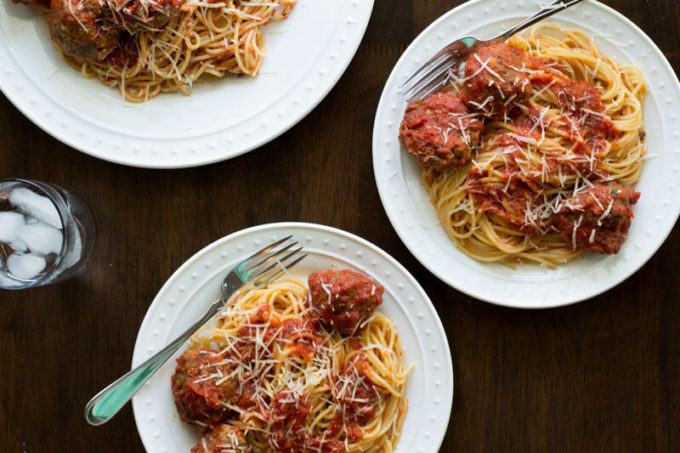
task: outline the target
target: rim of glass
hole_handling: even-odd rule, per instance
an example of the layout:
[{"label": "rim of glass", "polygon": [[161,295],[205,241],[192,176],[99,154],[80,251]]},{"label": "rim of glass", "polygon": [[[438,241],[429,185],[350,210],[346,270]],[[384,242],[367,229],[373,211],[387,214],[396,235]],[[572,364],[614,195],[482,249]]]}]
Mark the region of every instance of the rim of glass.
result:
[{"label": "rim of glass", "polygon": [[[0,183],[18,183],[28,186],[39,194],[48,198],[56,208],[62,224],[62,234],[63,236],[61,249],[49,271],[36,280],[5,289],[23,289],[33,287],[50,280],[58,269],[65,255],[67,246],[67,236],[65,233],[67,226],[67,222],[71,215],[60,191],[53,184],[30,179],[9,177],[11,178],[1,178]],[[24,281],[14,277],[18,281]]]}]

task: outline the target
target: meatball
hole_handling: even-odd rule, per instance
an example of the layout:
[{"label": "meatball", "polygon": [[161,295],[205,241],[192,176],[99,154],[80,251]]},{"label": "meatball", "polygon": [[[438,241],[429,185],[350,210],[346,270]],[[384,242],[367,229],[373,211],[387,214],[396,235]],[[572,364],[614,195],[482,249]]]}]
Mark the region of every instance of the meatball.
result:
[{"label": "meatball", "polygon": [[49,28],[52,39],[66,55],[85,61],[101,61],[117,47],[119,38],[122,30],[114,24],[109,22],[110,10],[104,2],[100,3],[96,0],[51,0],[51,6],[49,14]]},{"label": "meatball", "polygon": [[633,217],[633,213],[630,206],[636,203],[640,195],[630,187],[610,186],[597,184],[579,193],[564,203],[555,215],[554,225],[561,233],[562,238],[569,243],[572,250],[587,249],[604,254],[614,254],[618,253],[625,239]]},{"label": "meatball", "polygon": [[182,419],[192,424],[214,426],[222,422],[231,415],[231,411],[223,403],[231,403],[237,399],[238,383],[235,378],[229,379],[221,378],[230,374],[228,365],[224,364],[224,358],[214,351],[197,347],[192,347],[183,353],[177,360],[177,365],[175,373],[171,379],[172,389],[176,406]]},{"label": "meatball", "polygon": [[118,0],[123,3],[114,20],[131,33],[135,33],[143,29],[157,30],[166,25],[171,18],[179,14],[178,6],[182,6],[183,0],[157,0],[150,4],[146,4],[141,0]]},{"label": "meatball", "polygon": [[234,426],[226,424],[221,424],[210,430],[206,430],[202,435],[197,445],[191,449],[191,453],[252,453],[252,448],[246,439],[244,433],[238,428]]},{"label": "meatball", "polygon": [[328,269],[311,274],[308,279],[309,288],[312,306],[317,310],[321,324],[329,330],[335,329],[342,335],[350,335],[361,330],[361,323],[372,314],[377,305],[381,304],[384,287],[359,273],[349,270],[342,270]]},{"label": "meatball", "polygon": [[586,81],[575,81],[565,78],[554,84],[559,104],[562,108],[562,114],[571,118],[569,122],[572,126],[578,125],[578,135],[582,136],[588,153],[598,155],[607,149],[607,142],[615,140],[621,135],[614,125],[611,119],[606,113],[606,108],[597,89],[590,83]]},{"label": "meatball", "polygon": [[471,55],[466,62],[465,69],[465,77],[461,93],[462,99],[470,109],[494,120],[502,120],[506,114],[513,108],[515,102],[521,103],[529,97],[532,87],[528,74],[520,71],[526,59],[524,51],[502,43],[481,48]]},{"label": "meatball", "polygon": [[[113,9],[104,2],[97,0],[51,0],[49,20],[51,38],[59,46],[65,54],[79,60],[99,62],[125,44],[125,39],[144,29],[159,29],[166,25],[171,18],[179,13],[180,0],[160,0],[151,4],[145,4],[140,0],[117,0],[118,7]],[[42,0],[27,0],[35,3]]]},{"label": "meatball", "polygon": [[473,148],[479,144],[482,124],[468,109],[456,95],[449,93],[437,93],[422,100],[417,100],[410,103],[407,108],[400,127],[399,140],[407,148],[408,152],[418,158],[420,162],[430,165],[445,168],[462,166],[470,160]]}]

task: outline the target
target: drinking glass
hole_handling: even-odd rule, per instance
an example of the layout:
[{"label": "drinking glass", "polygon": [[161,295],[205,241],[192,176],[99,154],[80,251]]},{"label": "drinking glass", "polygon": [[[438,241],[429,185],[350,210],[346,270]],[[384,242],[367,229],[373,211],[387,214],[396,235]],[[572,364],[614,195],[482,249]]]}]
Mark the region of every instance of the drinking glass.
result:
[{"label": "drinking glass", "polygon": [[0,179],[0,289],[21,289],[55,283],[71,276],[83,269],[94,245],[95,225],[91,212],[83,200],[73,193],[57,185],[38,181],[18,178]]}]

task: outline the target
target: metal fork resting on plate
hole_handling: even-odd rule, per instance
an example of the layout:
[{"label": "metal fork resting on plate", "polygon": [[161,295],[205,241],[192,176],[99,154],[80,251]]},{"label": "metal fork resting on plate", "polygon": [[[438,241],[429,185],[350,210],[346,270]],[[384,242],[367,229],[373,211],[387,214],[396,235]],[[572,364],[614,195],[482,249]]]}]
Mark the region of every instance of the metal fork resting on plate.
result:
[{"label": "metal fork resting on plate", "polygon": [[85,418],[91,425],[100,425],[106,422],[118,412],[144,383],[201,327],[223,308],[232,295],[247,284],[253,287],[264,287],[307,256],[300,247],[294,248],[298,243],[291,240],[292,236],[288,236],[267,246],[244,260],[228,273],[222,282],[220,298],[212,304],[203,317],[196,322],[167,346],[140,365],[130,371],[105,388],[89,401],[85,409]]},{"label": "metal fork resting on plate", "polygon": [[458,67],[460,63],[466,60],[468,56],[480,48],[501,42],[541,20],[578,3],[583,0],[574,0],[566,1],[558,0],[545,7],[513,28],[490,40],[479,40],[473,37],[465,37],[452,42],[441,50],[417,69],[401,86],[402,93],[408,97],[408,101],[425,98],[439,89],[446,84],[451,69]]}]

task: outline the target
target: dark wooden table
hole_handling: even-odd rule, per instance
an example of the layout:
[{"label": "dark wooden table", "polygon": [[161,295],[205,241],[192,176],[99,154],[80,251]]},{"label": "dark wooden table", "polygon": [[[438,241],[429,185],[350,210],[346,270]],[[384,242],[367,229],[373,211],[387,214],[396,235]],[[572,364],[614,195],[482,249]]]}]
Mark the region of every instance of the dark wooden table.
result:
[{"label": "dark wooden table", "polygon": [[[366,36],[347,72],[325,100],[293,129],[264,147],[229,161],[195,169],[162,171],[128,168],[98,160],[68,148],[37,128],[0,94],[0,174],[54,182],[73,189],[89,202],[99,225],[96,248],[85,273],[63,284],[17,292],[0,291],[0,450],[4,452],[143,452],[129,405],[104,427],[87,426],[82,414],[87,399],[129,367],[136,334],[148,306],[163,283],[192,254],[217,238],[253,225],[290,220],[321,223],[347,230],[378,244],[410,270],[426,290],[438,310],[449,339],[454,363],[455,391],[451,421],[441,451],[673,451],[680,443],[680,231],[676,228],[654,257],[627,281],[603,295],[569,307],[542,311],[524,311],[501,308],[467,297],[434,278],[405,248],[388,222],[376,189],[371,159],[371,138],[374,114],[384,82],[401,53],[422,29],[461,0],[377,0]],[[610,0],[606,2],[638,24],[664,52],[677,72],[680,67],[680,4],[674,0]]]}]

